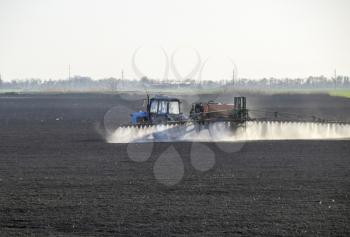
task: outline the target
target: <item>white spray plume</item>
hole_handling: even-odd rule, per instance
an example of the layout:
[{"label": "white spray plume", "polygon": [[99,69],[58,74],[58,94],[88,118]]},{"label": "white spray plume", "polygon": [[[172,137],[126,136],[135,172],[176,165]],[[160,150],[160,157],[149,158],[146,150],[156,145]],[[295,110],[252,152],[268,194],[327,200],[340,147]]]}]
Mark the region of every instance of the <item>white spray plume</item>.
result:
[{"label": "white spray plume", "polygon": [[174,142],[179,141],[191,141],[198,142],[202,141],[211,142],[230,142],[256,140],[276,140],[321,139],[350,139],[350,125],[346,124],[313,123],[311,122],[247,122],[246,126],[233,129],[229,127],[224,122],[218,122],[210,125],[209,129],[196,129],[195,125],[182,126],[160,125],[140,128],[134,127],[121,127],[107,136],[107,142],[112,143],[155,142],[153,141],[163,142],[170,141]]}]

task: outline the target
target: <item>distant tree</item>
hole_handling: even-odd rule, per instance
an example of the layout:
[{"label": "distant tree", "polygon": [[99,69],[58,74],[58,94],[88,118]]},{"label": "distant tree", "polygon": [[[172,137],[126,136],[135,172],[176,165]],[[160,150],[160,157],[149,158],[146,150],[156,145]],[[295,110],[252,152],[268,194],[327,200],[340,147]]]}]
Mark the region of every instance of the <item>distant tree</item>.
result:
[{"label": "distant tree", "polygon": [[150,79],[149,79],[145,76],[143,76],[140,81],[141,81],[142,84],[149,84],[151,82]]}]

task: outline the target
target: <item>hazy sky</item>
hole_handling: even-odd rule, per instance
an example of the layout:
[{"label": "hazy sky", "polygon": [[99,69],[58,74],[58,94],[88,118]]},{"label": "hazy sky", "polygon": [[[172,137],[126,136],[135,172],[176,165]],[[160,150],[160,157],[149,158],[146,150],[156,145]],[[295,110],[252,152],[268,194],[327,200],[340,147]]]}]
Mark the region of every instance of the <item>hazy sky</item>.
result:
[{"label": "hazy sky", "polygon": [[[136,77],[131,63],[133,54],[137,48],[141,47],[136,55],[135,60],[141,72],[150,77],[163,78],[166,61],[161,49],[162,46],[170,59],[173,52],[177,52],[174,56],[175,65],[180,74],[185,75],[196,66],[196,55],[194,49],[198,51],[203,61],[209,58],[202,72],[202,79],[215,79],[230,78],[232,71],[232,64],[228,58],[233,59],[238,69],[238,76],[251,78],[272,77],[306,77],[310,75],[320,75],[331,76],[335,67],[340,75],[350,75],[350,0],[184,0],[127,0],[114,1],[100,0],[96,1],[78,0],[0,0],[0,70],[3,80],[30,78],[55,79],[68,77],[68,65],[71,64],[71,75],[84,75],[96,78],[111,77],[120,77],[121,69],[125,70],[125,77]],[[174,74],[170,71],[167,77],[173,78]]]}]

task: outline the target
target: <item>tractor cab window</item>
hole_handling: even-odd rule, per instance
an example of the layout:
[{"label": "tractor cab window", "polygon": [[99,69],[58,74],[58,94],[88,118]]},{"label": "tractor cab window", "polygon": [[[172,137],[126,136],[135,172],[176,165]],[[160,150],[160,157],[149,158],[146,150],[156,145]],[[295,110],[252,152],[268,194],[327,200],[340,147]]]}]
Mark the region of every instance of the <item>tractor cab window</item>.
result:
[{"label": "tractor cab window", "polygon": [[167,101],[159,101],[159,104],[158,113],[162,114],[166,114],[167,112]]},{"label": "tractor cab window", "polygon": [[157,113],[158,107],[158,100],[152,100],[150,108],[150,113]]},{"label": "tractor cab window", "polygon": [[179,102],[177,101],[170,101],[169,104],[169,114],[178,114],[180,113],[179,106]]}]

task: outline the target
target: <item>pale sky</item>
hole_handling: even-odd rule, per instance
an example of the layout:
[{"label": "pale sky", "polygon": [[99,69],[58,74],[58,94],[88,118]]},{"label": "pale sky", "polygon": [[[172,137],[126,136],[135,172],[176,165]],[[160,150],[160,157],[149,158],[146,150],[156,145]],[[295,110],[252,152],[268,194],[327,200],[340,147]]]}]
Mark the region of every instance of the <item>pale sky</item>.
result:
[{"label": "pale sky", "polygon": [[[350,0],[185,0],[95,0],[0,0],[0,73],[3,80],[32,78],[51,79],[62,79],[68,77],[68,65],[71,64],[71,74],[89,76],[94,78],[119,77],[123,68],[126,78],[136,78],[132,65],[132,56],[136,49],[141,47],[135,57],[137,65],[144,75],[154,78],[163,78],[166,63],[162,48],[167,53],[169,60],[175,51],[174,59],[177,70],[185,77],[196,65],[196,49],[203,61],[209,58],[202,72],[202,79],[217,79],[230,78],[233,66],[229,58],[234,61],[238,69],[238,78],[285,77],[306,77],[310,75],[324,75],[330,77],[336,68],[339,75],[350,75]],[[174,74],[171,70],[166,77],[173,78]],[[198,72],[194,77],[198,79]]]}]

